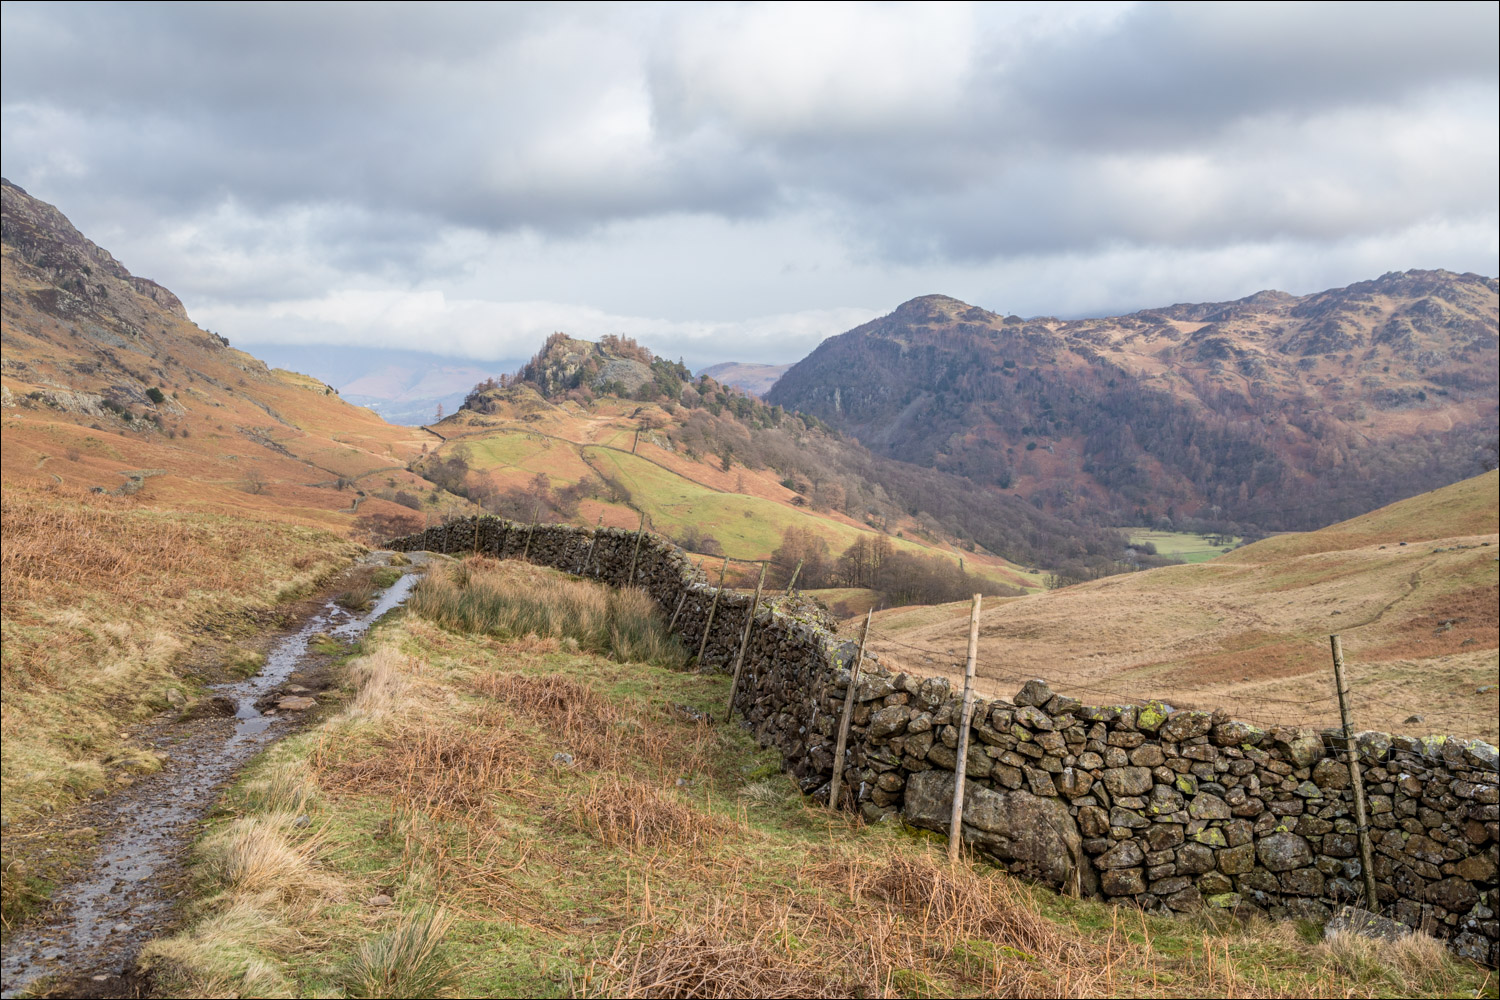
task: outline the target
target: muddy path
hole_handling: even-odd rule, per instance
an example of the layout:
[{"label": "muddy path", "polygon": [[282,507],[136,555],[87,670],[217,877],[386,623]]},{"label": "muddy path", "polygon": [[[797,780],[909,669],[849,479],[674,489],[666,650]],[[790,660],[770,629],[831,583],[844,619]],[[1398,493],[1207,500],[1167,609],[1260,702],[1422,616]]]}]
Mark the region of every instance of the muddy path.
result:
[{"label": "muddy path", "polygon": [[403,603],[420,575],[408,571],[378,596],[368,611],[352,613],[328,598],[269,648],[264,666],[256,676],[208,687],[195,718],[163,717],[140,728],[132,740],[165,759],[161,771],[135,779],[131,786],[73,812],[68,822],[97,830],[97,843],[88,862],[76,868],[56,890],[46,911],[9,936],[0,961],[0,996],[137,996],[147,986],[133,976],[134,957],[142,945],[170,929],[186,890],[186,863],[191,844],[223,789],[252,757],[276,740],[300,729],[337,695],[333,649],[360,638],[378,619]]}]

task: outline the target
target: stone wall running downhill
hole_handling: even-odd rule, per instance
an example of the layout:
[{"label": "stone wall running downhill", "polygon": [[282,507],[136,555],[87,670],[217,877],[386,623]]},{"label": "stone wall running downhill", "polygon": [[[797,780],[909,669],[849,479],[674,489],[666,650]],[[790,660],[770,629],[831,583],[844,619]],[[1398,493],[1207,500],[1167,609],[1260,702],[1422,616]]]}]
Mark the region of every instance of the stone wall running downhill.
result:
[{"label": "stone wall running downhill", "polygon": [[[996,865],[1075,893],[1181,912],[1206,907],[1321,920],[1360,895],[1362,876],[1349,775],[1325,733],[1290,727],[1258,728],[1218,712],[1176,711],[1159,701],[1119,706],[1089,706],[1031,680],[1010,700],[976,700],[968,759],[962,838]],[[1497,869],[1500,853],[1500,787],[1495,746],[1440,736],[1418,739],[1365,731],[1356,738],[1365,769],[1380,906],[1386,915],[1444,938],[1458,954],[1492,965],[1500,964]],[[871,822],[898,815],[910,824],[946,833],[951,804],[961,699],[946,680],[892,673],[868,656],[858,684],[848,749],[844,808],[859,809]],[[762,602],[734,704],[763,744],[776,747],[804,792],[826,800],[837,727],[855,648],[813,621]],[[483,519],[458,522],[394,541],[391,548],[516,558],[647,591],[669,617],[682,601],[675,628],[689,650],[697,652],[715,590],[681,550],[659,536],[643,535],[633,579],[630,572],[635,532]],[[714,618],[702,666],[721,670],[731,665],[752,599],[726,590]]]}]

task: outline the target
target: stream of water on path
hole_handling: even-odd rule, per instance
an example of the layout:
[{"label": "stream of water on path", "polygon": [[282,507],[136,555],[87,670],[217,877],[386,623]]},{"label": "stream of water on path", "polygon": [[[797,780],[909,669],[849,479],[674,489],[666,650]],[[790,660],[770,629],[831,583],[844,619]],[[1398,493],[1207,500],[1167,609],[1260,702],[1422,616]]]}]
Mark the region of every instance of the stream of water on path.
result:
[{"label": "stream of water on path", "polygon": [[157,751],[171,755],[163,770],[98,803],[90,823],[102,833],[93,862],[54,893],[48,912],[10,937],[0,963],[0,997],[15,997],[40,976],[53,975],[68,980],[92,978],[103,985],[117,976],[144,943],[159,935],[171,920],[188,849],[224,784],[253,756],[288,730],[289,713],[266,714],[255,708],[310,659],[309,642],[320,632],[345,641],[356,639],[407,598],[419,575],[407,572],[381,594],[371,610],[355,615],[330,600],[300,628],[275,646],[260,673],[244,680],[213,686],[208,694],[226,696],[236,703],[235,718],[207,719],[188,728],[175,720],[157,723],[144,734]]}]

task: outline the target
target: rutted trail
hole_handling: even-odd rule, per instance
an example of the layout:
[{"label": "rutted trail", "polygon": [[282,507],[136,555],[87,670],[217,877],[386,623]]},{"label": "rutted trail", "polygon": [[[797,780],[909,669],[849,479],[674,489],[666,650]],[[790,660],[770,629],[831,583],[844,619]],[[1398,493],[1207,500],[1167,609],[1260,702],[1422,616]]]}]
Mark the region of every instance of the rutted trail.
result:
[{"label": "rutted trail", "polygon": [[68,995],[118,995],[135,987],[122,979],[130,960],[143,944],[165,931],[181,889],[187,850],[222,788],[251,757],[291,730],[299,712],[276,709],[273,700],[279,694],[313,694],[295,682],[326,666],[329,657],[308,648],[320,633],[345,641],[362,636],[376,620],[405,601],[418,576],[408,571],[381,594],[370,611],[356,615],[331,600],[271,650],[262,671],[251,678],[213,686],[207,693],[212,700],[229,699],[235,706],[234,716],[153,722],[138,738],[166,759],[164,769],[85,809],[78,820],[102,831],[94,859],[54,893],[48,912],[10,937],[0,967],[4,997],[16,996],[40,976],[52,976],[69,987]]}]

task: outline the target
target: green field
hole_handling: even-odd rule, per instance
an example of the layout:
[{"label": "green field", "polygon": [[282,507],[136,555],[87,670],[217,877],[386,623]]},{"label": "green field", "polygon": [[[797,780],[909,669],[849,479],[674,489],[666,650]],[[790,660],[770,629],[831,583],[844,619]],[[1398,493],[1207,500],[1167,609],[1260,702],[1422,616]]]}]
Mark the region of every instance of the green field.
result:
[{"label": "green field", "polygon": [[1158,555],[1176,558],[1186,563],[1196,563],[1205,562],[1223,554],[1241,543],[1241,538],[1232,536],[1225,545],[1213,546],[1207,537],[1193,533],[1161,531],[1127,527],[1118,530],[1128,533],[1130,544],[1138,546],[1148,543],[1154,544]]},{"label": "green field", "polygon": [[[670,537],[681,537],[690,530],[716,539],[725,554],[736,560],[769,559],[789,527],[807,528],[824,540],[835,557],[860,537],[878,534],[831,517],[760,497],[718,491],[647,459],[612,446],[573,443],[541,434],[508,430],[461,439],[473,470],[548,475],[555,487],[570,484],[589,474],[601,475],[629,492],[629,508],[649,515],[653,529]],[[1017,566],[1008,573],[971,559],[965,560],[968,571],[1007,585],[1041,588],[1040,578]],[[888,537],[894,548],[924,555],[954,559],[958,556],[942,548],[899,537]],[[631,434],[622,431],[619,440],[628,444]]]}]

